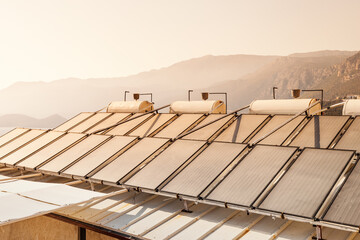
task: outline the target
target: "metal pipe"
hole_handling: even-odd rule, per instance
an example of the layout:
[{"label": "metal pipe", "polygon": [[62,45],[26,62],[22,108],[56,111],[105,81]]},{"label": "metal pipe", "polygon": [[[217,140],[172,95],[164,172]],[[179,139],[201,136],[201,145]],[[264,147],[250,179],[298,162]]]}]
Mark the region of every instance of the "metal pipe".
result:
[{"label": "metal pipe", "polygon": [[311,114],[311,115],[315,115],[322,112],[326,111],[332,108],[344,105],[346,102],[342,102],[340,103],[334,104],[326,108],[324,108]]},{"label": "metal pipe", "polygon": [[[151,99],[152,100],[150,100],[152,104],[153,102],[153,97],[152,93],[135,93],[139,96],[144,95],[149,95]],[[134,95],[135,97],[135,94]]]},{"label": "metal pipe", "polygon": [[225,99],[226,109],[226,114],[227,112],[227,106],[228,108],[227,103],[227,93],[225,92],[214,92],[210,93],[207,94],[211,95],[217,95],[222,94],[220,95],[225,95]]},{"label": "metal pipe", "polygon": [[273,87],[272,89],[273,93],[273,99],[275,99],[275,90],[279,89],[277,87]]},{"label": "metal pipe", "polygon": [[124,94],[124,101],[126,101],[127,97],[127,93],[130,93],[130,91],[125,91]]},{"label": "metal pipe", "polygon": [[187,132],[179,135],[172,140],[174,140],[178,139],[192,133],[205,127],[222,119],[228,116],[236,113],[250,107],[250,105],[246,105],[248,106],[245,106],[230,113],[226,114],[223,116],[206,124],[203,125],[195,128],[190,131]]},{"label": "metal pipe", "polygon": [[188,90],[188,101],[191,101],[191,92],[193,92],[193,90]]},{"label": "metal pipe", "polygon": [[304,89],[306,90],[302,90],[302,92],[321,92],[321,109],[323,105],[323,89]]},{"label": "metal pipe", "polygon": [[151,113],[156,112],[160,110],[170,106],[170,104],[166,105],[162,107],[158,108],[148,112],[141,114],[130,119],[128,119],[122,122],[111,125],[111,126],[100,129],[93,132],[90,134],[95,134],[109,129],[125,123],[133,120],[146,115]]},{"label": "metal pipe", "polygon": [[282,127],[293,120],[297,117],[305,112],[315,106],[315,105],[320,103],[320,101],[317,101],[305,109],[296,114],[291,118],[274,129],[268,133],[263,136],[259,138],[251,144],[253,146],[257,144],[261,141],[265,139],[265,138],[269,136]]}]

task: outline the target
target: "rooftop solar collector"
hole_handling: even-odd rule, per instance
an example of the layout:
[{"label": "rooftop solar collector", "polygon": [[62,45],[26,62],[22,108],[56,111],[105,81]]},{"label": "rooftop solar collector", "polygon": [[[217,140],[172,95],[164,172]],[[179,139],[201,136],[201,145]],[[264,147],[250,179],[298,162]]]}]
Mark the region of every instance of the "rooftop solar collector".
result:
[{"label": "rooftop solar collector", "polygon": [[315,215],[318,209],[337,180],[339,176],[353,155],[352,151],[331,150],[321,149],[314,149],[306,148],[285,174],[280,180],[270,193],[260,205],[260,208],[277,212],[311,218]]},{"label": "rooftop solar collector", "polygon": [[87,119],[76,126],[70,130],[70,132],[81,133],[85,132],[88,129],[92,127],[96,124],[100,122],[111,115],[111,113],[99,112],[100,113],[96,113]]},{"label": "rooftop solar collector", "polygon": [[142,113],[136,113],[138,114],[134,114],[130,119],[137,117],[139,118],[137,118],[119,125],[115,127],[106,134],[115,135],[124,135],[129,132],[135,128],[139,125],[144,123],[147,119],[151,118],[154,115],[150,114],[144,115],[140,117],[137,116],[142,115]]},{"label": "rooftop solar collector", "polygon": [[176,115],[174,114],[163,114],[159,113],[161,114],[157,114],[149,120],[129,134],[129,135],[134,136],[138,136],[143,137],[147,136],[156,130]]},{"label": "rooftop solar collector", "polygon": [[208,147],[197,157],[188,165],[173,179],[161,190],[163,191],[182,194],[190,196],[197,197],[236,157],[243,151],[246,146],[245,144],[238,144],[220,143],[214,142]]},{"label": "rooftop solar collector", "polygon": [[29,129],[23,128],[16,128],[5,134],[0,137],[0,146],[1,146],[7,143],[12,140],[28,131],[29,131]]},{"label": "rooftop solar collector", "polygon": [[245,206],[250,206],[257,198],[272,180],[292,155],[293,155],[297,148],[269,146],[257,145],[232,171],[210,194],[207,198],[208,199]]},{"label": "rooftop solar collector", "polygon": [[264,122],[268,115],[252,115],[242,114],[221,134],[215,139],[216,141],[231,142],[242,143],[252,132],[258,128],[260,124]]},{"label": "rooftop solar collector", "polygon": [[66,174],[80,176],[84,177],[94,169],[107,160],[126,146],[137,138],[133,137],[121,136],[116,136],[108,141],[92,152],[63,172]]},{"label": "rooftop solar collector", "polygon": [[25,161],[23,161],[16,165],[28,168],[35,168],[49,159],[60,152],[73,144],[78,141],[85,136],[85,134],[71,133],[67,133],[62,137],[51,144],[42,149],[24,160]]},{"label": "rooftop solar collector", "polygon": [[154,159],[142,169],[135,175],[126,182],[127,185],[137,186],[151,189],[155,189],[173,173],[177,169],[183,164],[198,150],[205,144],[205,142],[199,141],[181,140],[177,140],[171,145],[163,152]]},{"label": "rooftop solar collector", "polygon": [[144,138],[139,142],[118,157],[113,161],[91,177],[94,179],[101,180],[115,183],[122,178],[133,169],[149,157],[153,153],[162,146],[168,141],[167,139],[149,138]]},{"label": "rooftop solar collector", "polygon": [[360,152],[360,118],[358,117],[356,117],[347,130],[336,145],[335,148],[338,149],[344,149],[355,150],[358,152]]},{"label": "rooftop solar collector", "polygon": [[123,120],[130,115],[127,113],[115,113],[111,115],[111,116],[100,122],[91,128],[85,131],[87,133],[92,133],[99,130],[112,126],[118,123]]},{"label": "rooftop solar collector", "polygon": [[95,113],[88,112],[84,112],[79,114],[62,124],[54,129],[52,130],[61,131],[67,131],[69,130],[86,119],[93,115]]},{"label": "rooftop solar collector", "polygon": [[3,163],[14,165],[16,163],[25,158],[29,155],[35,152],[48,144],[56,139],[60,137],[64,134],[64,132],[50,131],[41,136],[23,147],[4,158],[0,161]]}]

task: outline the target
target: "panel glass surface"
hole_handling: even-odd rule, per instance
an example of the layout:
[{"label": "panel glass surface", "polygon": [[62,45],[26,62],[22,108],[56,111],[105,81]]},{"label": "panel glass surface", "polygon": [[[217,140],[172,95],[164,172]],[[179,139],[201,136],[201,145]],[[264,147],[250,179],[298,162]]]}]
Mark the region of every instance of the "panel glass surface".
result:
[{"label": "panel glass surface", "polygon": [[156,114],[156,115],[129,134],[131,136],[138,136],[143,137],[147,136],[156,130],[176,115],[174,114]]},{"label": "panel glass surface", "polygon": [[241,153],[246,146],[245,144],[222,143],[218,143],[214,142],[208,147],[186,167],[173,179],[161,190],[163,191],[182,194],[196,197],[225,169],[227,165],[231,163],[235,158],[235,157]]},{"label": "panel glass surface", "polygon": [[181,140],[177,140],[171,145],[163,152],[154,159],[142,169],[135,175],[126,182],[126,184],[134,186],[138,186],[151,189],[155,189],[157,187],[178,168],[183,164],[198,150],[206,143],[199,141]]},{"label": "panel glass surface", "polygon": [[167,126],[161,131],[157,134],[156,133],[155,137],[168,138],[174,138],[176,137],[187,129],[198,120],[200,120],[198,119],[204,115],[201,114],[183,114],[180,116],[173,122]]},{"label": "panel glass surface", "polygon": [[101,143],[106,140],[110,136],[100,135],[91,135],[80,142],[74,146],[58,156],[48,163],[38,169],[53,172],[58,172],[88,152]]},{"label": "panel glass surface", "polygon": [[347,130],[336,145],[335,148],[338,149],[344,149],[355,150],[358,152],[360,152],[360,118],[358,117],[356,117]]},{"label": "panel glass surface", "polygon": [[269,116],[267,115],[251,115],[243,114],[238,117],[227,129],[215,139],[217,141],[242,143],[254,130],[258,128],[261,123]]},{"label": "panel glass surface", "polygon": [[107,118],[103,121],[102,121],[91,128],[85,131],[85,133],[92,133],[99,130],[109,127],[122,121],[130,115],[129,113],[114,113],[114,114]]},{"label": "panel glass surface", "polygon": [[29,129],[23,128],[16,128],[8,132],[0,137],[0,146],[1,146],[14,139],[24,133],[28,131],[29,131]]},{"label": "panel glass surface", "polygon": [[54,129],[54,130],[59,131],[67,131],[69,130],[81,122],[93,115],[95,113],[85,112],[84,112],[79,114],[62,124]]},{"label": "panel glass surface", "polygon": [[78,125],[71,129],[70,132],[81,133],[85,132],[88,129],[92,127],[96,124],[100,122],[111,115],[111,113],[99,112],[100,113],[96,113],[89,118],[82,122]]},{"label": "panel glass surface", "polygon": [[0,148],[0,158],[2,158],[6,155],[19,148],[28,142],[39,136],[44,133],[45,133],[45,130],[31,130],[27,132],[14,140],[5,145]]},{"label": "panel glass surface", "polygon": [[[314,147],[318,145],[322,148],[327,148],[336,136],[340,130],[349,118],[349,116],[314,116],[306,125],[290,144],[292,146],[298,146],[302,148],[305,147]],[[315,122],[318,117],[319,132],[315,135]],[[316,140],[319,142],[315,145]],[[319,136],[319,141],[317,140]]]},{"label": "panel glass surface", "polygon": [[126,146],[131,142],[136,139],[135,137],[117,136],[108,141],[85,157],[83,158],[65,171],[63,172],[66,174],[80,176],[85,176],[89,173],[94,169],[107,160]]},{"label": "panel glass surface", "polygon": [[64,132],[50,131],[41,136],[23,147],[9,155],[2,159],[0,162],[13,165],[21,160],[25,158],[29,155],[35,152],[61,136],[65,133]]},{"label": "panel glass surface", "polygon": [[298,148],[267,146],[257,145],[231,172],[210,194],[207,199],[246,206],[250,206],[272,180],[296,150]]},{"label": "panel glass surface", "polygon": [[144,138],[118,157],[113,161],[98,172],[94,176],[90,177],[93,179],[102,180],[115,183],[126,175],[130,171],[141,163],[146,159],[153,153],[162,146],[168,141],[167,139],[153,138]]},{"label": "panel glass surface", "polygon": [[[279,129],[275,132],[260,142],[258,143],[262,144],[277,145],[281,145],[291,133],[292,133],[305,117],[303,116],[299,116]],[[250,140],[250,144],[251,143],[262,137],[281,125],[282,124],[294,116],[280,115],[276,115]]]},{"label": "panel glass surface", "polygon": [[266,198],[260,206],[260,208],[272,211],[312,218],[324,200],[353,154],[353,151],[347,151],[320,149],[305,149],[299,157],[293,164],[288,171],[282,178]]},{"label": "panel glass surface", "polygon": [[[188,135],[185,136],[181,139],[201,140],[207,140],[212,136],[222,127],[234,116],[230,115],[211,124]],[[220,119],[218,118],[225,116],[222,114],[213,114],[208,116],[193,129],[200,127],[215,120]]]},{"label": "panel glass surface", "polygon": [[85,134],[69,133],[67,133],[62,137],[51,144],[42,149],[36,153],[27,158],[23,161],[16,165],[18,166],[30,168],[34,168],[38,166],[55,155],[62,151],[73,144],[78,141],[85,136]]},{"label": "panel glass surface", "polygon": [[340,191],[334,202],[332,204],[325,216],[325,220],[344,224],[358,226],[360,225],[360,217],[359,213],[360,209],[360,203],[359,199],[360,193],[360,165],[358,162],[357,164],[349,177]]},{"label": "panel glass surface", "polygon": [[[108,132],[105,134],[114,135],[124,135],[127,133],[131,130],[132,130],[139,125],[143,124],[144,122],[153,116],[152,114],[148,114],[143,116],[119,125]],[[142,113],[136,113],[138,114],[134,114],[130,119],[131,119],[138,116],[144,114]]]}]

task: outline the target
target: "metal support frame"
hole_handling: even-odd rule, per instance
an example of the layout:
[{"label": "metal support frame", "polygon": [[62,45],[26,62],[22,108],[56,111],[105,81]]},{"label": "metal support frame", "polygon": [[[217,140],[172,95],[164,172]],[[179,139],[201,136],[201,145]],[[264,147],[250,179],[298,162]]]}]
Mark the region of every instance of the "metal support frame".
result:
[{"label": "metal support frame", "polygon": [[212,95],[224,95],[225,97],[225,101],[226,109],[225,113],[227,113],[227,108],[228,106],[227,101],[228,103],[227,98],[227,93],[225,92],[211,92],[207,94]]},{"label": "metal support frame", "polygon": [[[136,93],[133,95],[136,96],[134,95],[137,94],[139,96],[145,95],[150,96],[150,102],[153,103],[153,94],[151,93]],[[137,100],[136,98],[135,100]]]},{"label": "metal support frame", "polygon": [[191,101],[191,92],[193,92],[193,90],[188,90],[188,101]]},{"label": "metal support frame", "polygon": [[320,105],[321,103],[321,109],[323,106],[323,91],[325,90],[321,89],[305,89],[301,91],[304,92],[320,92],[321,94],[321,100]]},{"label": "metal support frame", "polygon": [[273,99],[276,99],[275,94],[275,90],[279,89],[277,87],[273,87],[272,89]]},{"label": "metal support frame", "polygon": [[131,92],[126,90],[124,93],[124,101],[128,100],[127,99],[127,93],[129,93]]}]

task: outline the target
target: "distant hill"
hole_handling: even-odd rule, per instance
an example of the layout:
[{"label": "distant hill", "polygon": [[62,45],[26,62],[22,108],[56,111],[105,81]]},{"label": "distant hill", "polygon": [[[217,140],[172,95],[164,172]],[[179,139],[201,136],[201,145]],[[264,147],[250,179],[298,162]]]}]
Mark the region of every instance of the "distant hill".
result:
[{"label": "distant hill", "polygon": [[53,115],[43,119],[38,119],[30,117],[25,115],[19,114],[10,114],[6,115],[0,116],[0,126],[1,128],[6,127],[6,128],[15,127],[38,128],[53,128],[59,125],[65,121],[66,121],[66,119],[58,115]]},{"label": "distant hill", "polygon": [[286,98],[290,97],[290,89],[297,88],[305,89],[320,88],[325,89],[325,99],[331,99],[348,94],[360,94],[358,53],[346,51],[331,51],[327,50],[309,53],[298,53],[283,57],[277,56],[234,55],[228,56],[206,56],[177,63],[168,67],[150,71],[126,77],[112,78],[77,79],[73,78],[58,80],[49,83],[39,82],[20,82],[0,91],[0,114],[15,114],[19,113],[38,118],[42,118],[56,114],[69,118],[82,111],[94,111],[102,108],[112,101],[123,99],[124,90],[129,90],[133,92],[151,92],[155,95],[153,99],[157,107],[179,100],[187,100],[187,89],[194,89],[193,99],[199,98],[201,91],[228,92],[229,110],[248,104],[255,99],[266,99],[272,97],[272,86],[278,87],[277,97]]}]

